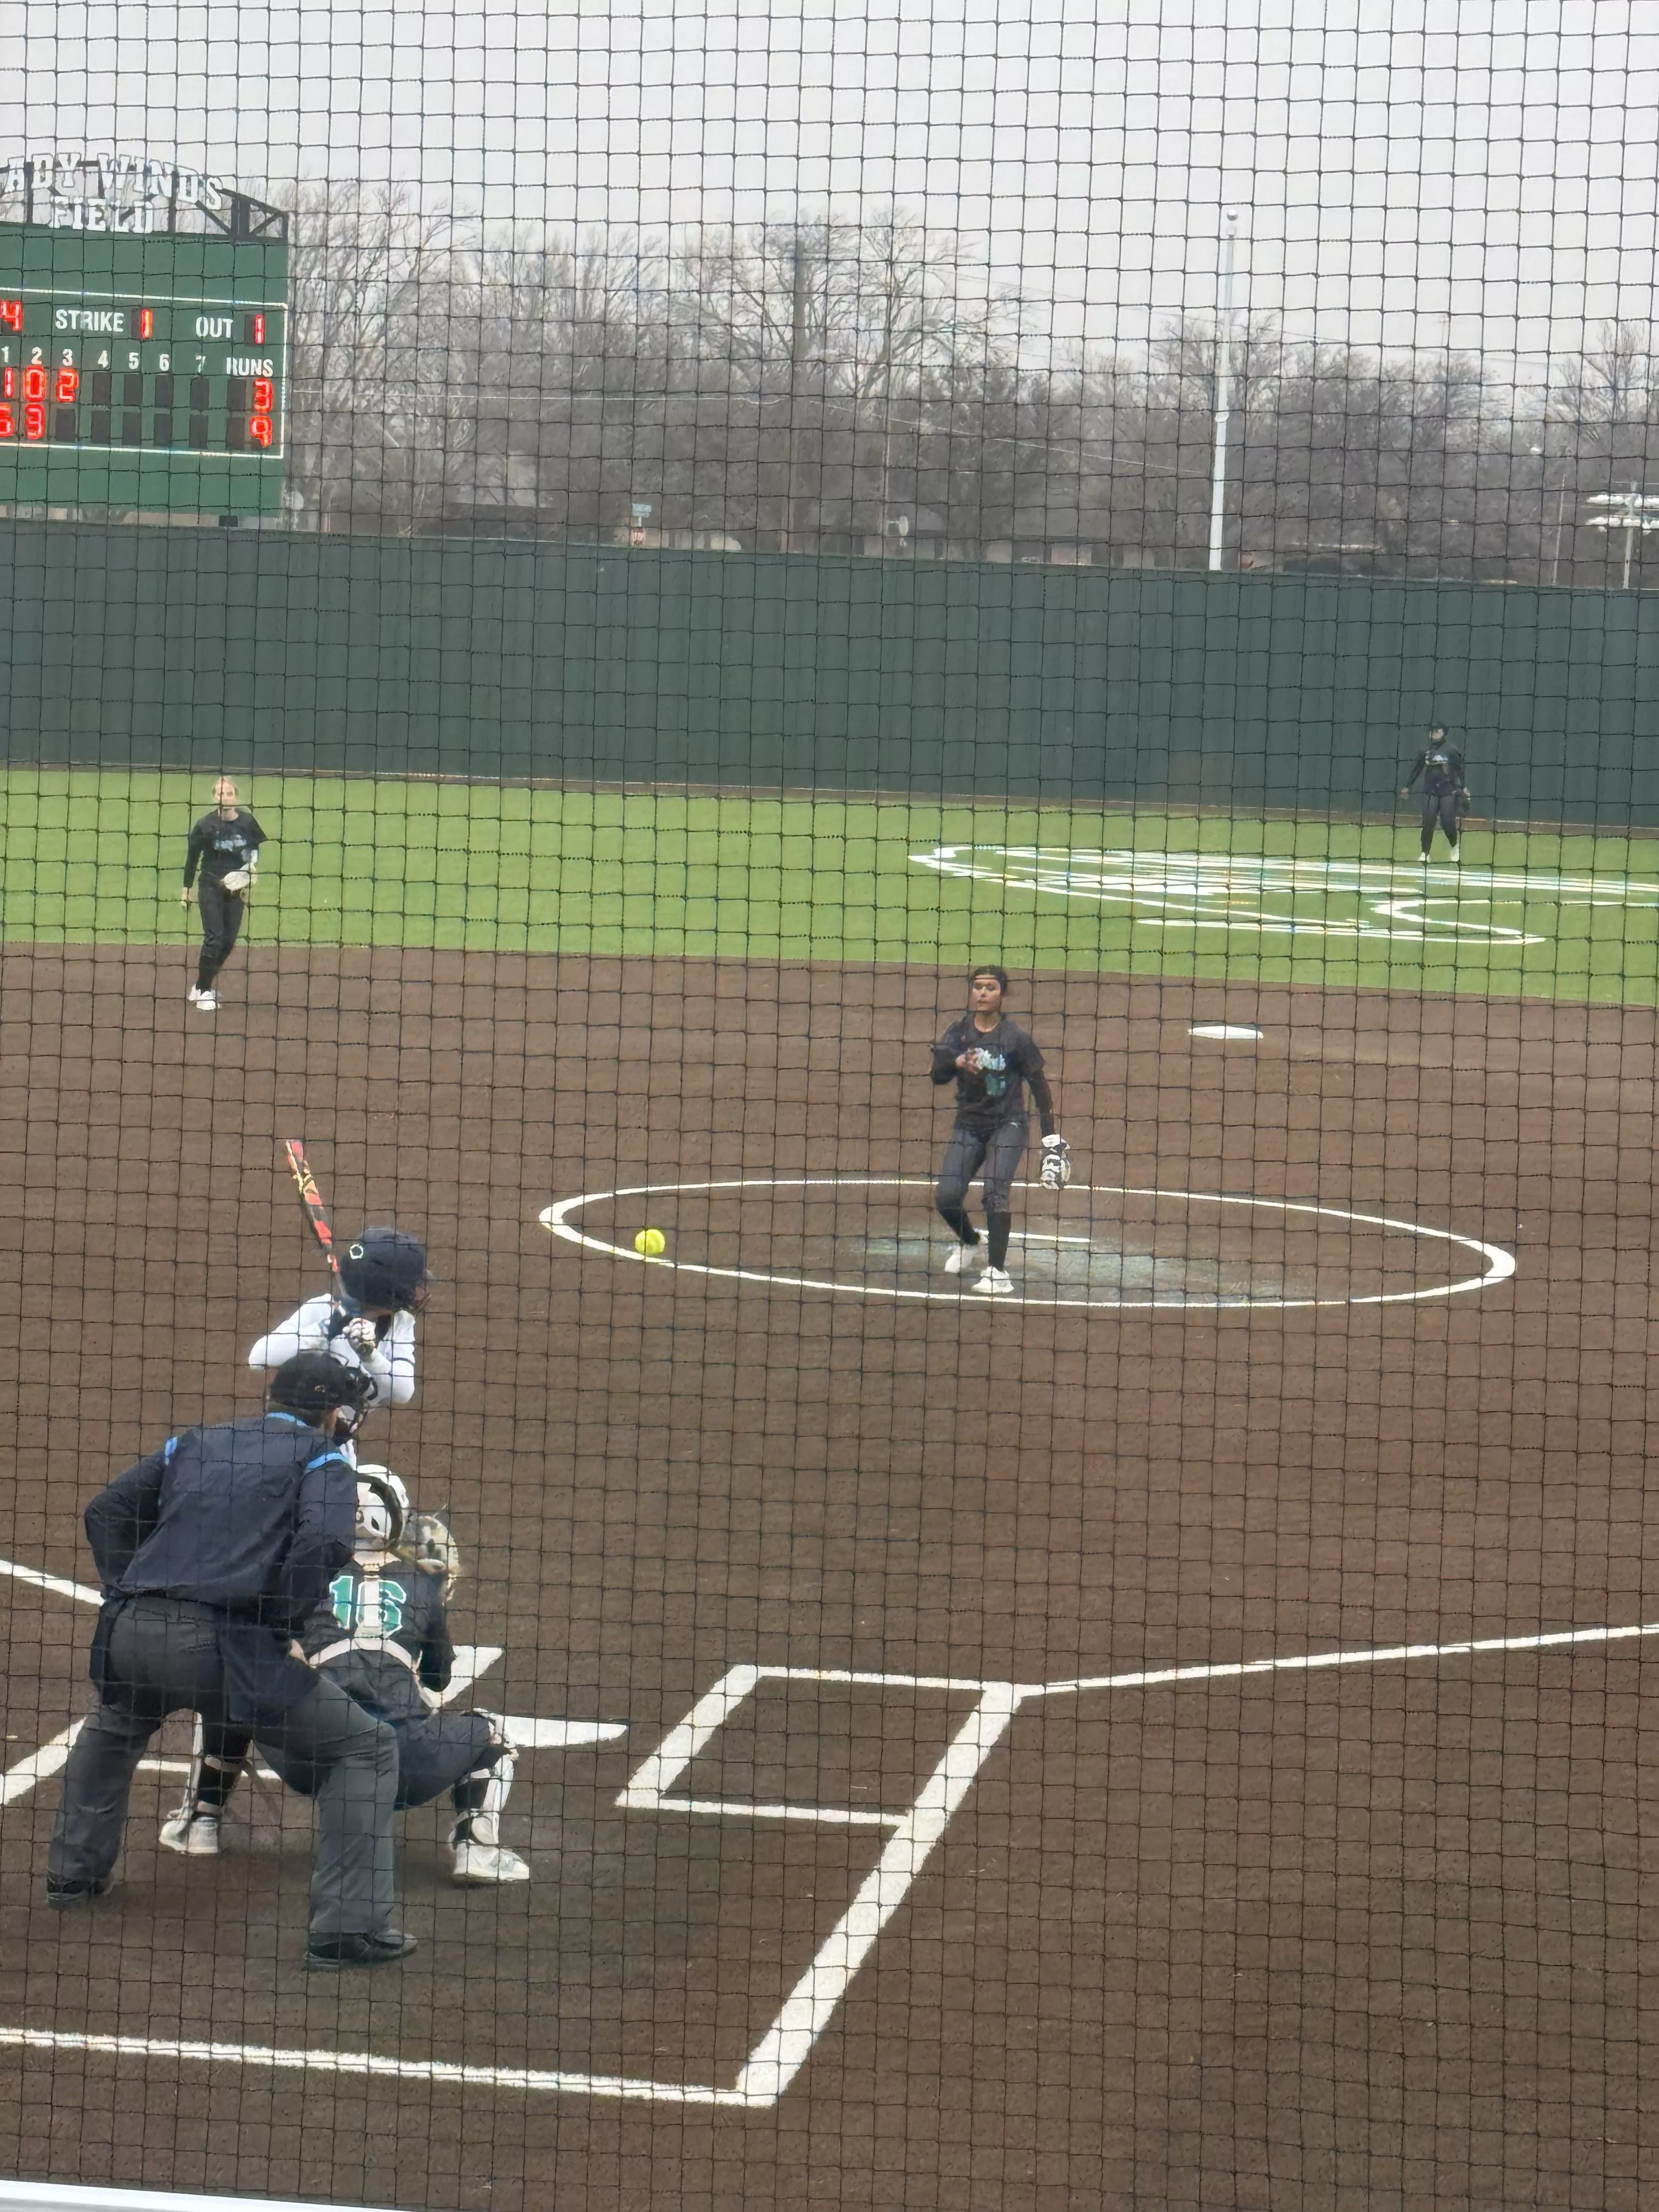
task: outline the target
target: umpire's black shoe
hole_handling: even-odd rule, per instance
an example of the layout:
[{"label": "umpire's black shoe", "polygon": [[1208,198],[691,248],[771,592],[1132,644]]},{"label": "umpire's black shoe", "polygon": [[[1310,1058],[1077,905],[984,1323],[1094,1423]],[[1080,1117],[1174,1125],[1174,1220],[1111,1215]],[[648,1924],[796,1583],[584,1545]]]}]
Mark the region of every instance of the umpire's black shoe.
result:
[{"label": "umpire's black shoe", "polygon": [[315,1938],[310,1942],[302,1961],[305,1970],[326,1972],[349,1971],[401,1962],[417,1948],[417,1939],[402,1931],[390,1929],[377,1932],[358,1932]]},{"label": "umpire's black shoe", "polygon": [[65,1911],[89,1905],[107,1893],[113,1886],[113,1876],[106,1876],[97,1881],[68,1879],[48,1876],[46,1881],[46,1898],[48,1905],[54,1910]]}]

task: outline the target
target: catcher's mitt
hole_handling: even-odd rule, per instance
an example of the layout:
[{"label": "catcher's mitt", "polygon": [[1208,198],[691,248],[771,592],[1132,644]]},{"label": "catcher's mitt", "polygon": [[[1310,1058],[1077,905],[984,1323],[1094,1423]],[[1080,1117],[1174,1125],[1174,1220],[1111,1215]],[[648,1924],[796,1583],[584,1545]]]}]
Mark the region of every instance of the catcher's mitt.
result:
[{"label": "catcher's mitt", "polygon": [[452,1595],[463,1571],[460,1548],[446,1521],[438,1514],[416,1510],[409,1516],[397,1547],[398,1553],[420,1571],[442,1578],[445,1601]]},{"label": "catcher's mitt", "polygon": [[1054,1133],[1042,1138],[1040,1181],[1042,1187],[1052,1191],[1066,1188],[1073,1177],[1069,1145],[1062,1135]]}]

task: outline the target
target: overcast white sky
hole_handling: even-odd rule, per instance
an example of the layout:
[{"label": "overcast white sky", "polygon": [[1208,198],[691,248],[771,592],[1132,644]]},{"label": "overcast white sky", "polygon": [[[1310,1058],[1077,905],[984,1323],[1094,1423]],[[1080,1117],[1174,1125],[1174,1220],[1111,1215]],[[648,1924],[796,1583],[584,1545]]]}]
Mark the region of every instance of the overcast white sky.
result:
[{"label": "overcast white sky", "polygon": [[0,152],[80,144],[174,152],[258,190],[295,175],[416,179],[431,198],[502,216],[666,224],[856,210],[891,198],[982,240],[1055,337],[1138,337],[1174,310],[1213,304],[1219,210],[1238,204],[1250,307],[1283,313],[1291,332],[1365,343],[1446,342],[1525,357],[1577,346],[1587,323],[1653,317],[1659,124],[1659,0],[580,0],[580,4],[367,5],[326,0],[0,0]]}]

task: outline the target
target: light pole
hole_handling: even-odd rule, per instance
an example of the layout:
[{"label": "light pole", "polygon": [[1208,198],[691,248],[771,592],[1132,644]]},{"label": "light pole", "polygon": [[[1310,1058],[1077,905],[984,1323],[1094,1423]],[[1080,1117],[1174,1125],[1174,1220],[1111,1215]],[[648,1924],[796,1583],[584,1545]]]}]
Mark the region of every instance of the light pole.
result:
[{"label": "light pole", "polygon": [[1621,530],[1625,532],[1622,588],[1630,590],[1634,540],[1638,532],[1645,534],[1659,531],[1659,494],[1645,494],[1638,484],[1632,484],[1628,492],[1595,495],[1589,499],[1586,504],[1609,510],[1601,515],[1587,518],[1588,526],[1605,531]]},{"label": "light pole", "polygon": [[[1553,588],[1558,585],[1561,544],[1565,519],[1565,504],[1568,479],[1571,465],[1570,458],[1565,462],[1557,487],[1557,501],[1551,562],[1550,583]],[[1547,481],[1550,463],[1547,444],[1529,448],[1532,454],[1543,461],[1540,489],[1540,558],[1545,512],[1549,488]],[[1545,416],[1545,435],[1547,441],[1549,417]]]},{"label": "light pole", "polygon": [[1224,212],[1222,236],[1214,402],[1213,453],[1208,568],[1218,572],[1224,566],[1224,501],[1231,395],[1232,339],[1232,307],[1238,210],[1231,208]]}]

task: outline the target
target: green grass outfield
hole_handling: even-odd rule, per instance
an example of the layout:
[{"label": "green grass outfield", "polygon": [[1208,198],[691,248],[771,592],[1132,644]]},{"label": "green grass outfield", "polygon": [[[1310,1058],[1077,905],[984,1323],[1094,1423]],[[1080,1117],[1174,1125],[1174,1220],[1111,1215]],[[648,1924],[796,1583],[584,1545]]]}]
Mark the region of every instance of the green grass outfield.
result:
[{"label": "green grass outfield", "polygon": [[[1469,832],[1463,868],[1419,865],[1414,810],[1398,828],[1070,809],[594,792],[407,781],[264,778],[242,787],[272,839],[248,922],[249,942],[941,964],[996,957],[1016,967],[1540,995],[1653,1005],[1659,997],[1659,845],[1608,836]],[[210,777],[12,768],[0,780],[1,926],[7,941],[179,943],[197,927],[177,898],[187,827],[210,804]]]}]

